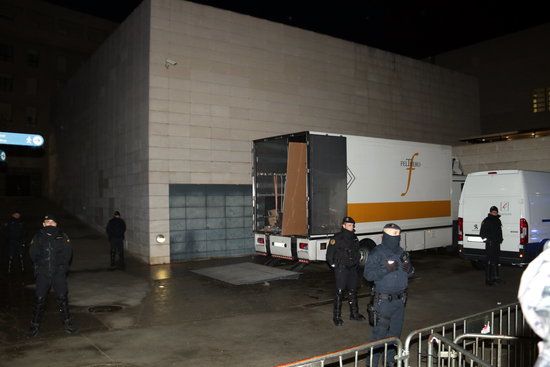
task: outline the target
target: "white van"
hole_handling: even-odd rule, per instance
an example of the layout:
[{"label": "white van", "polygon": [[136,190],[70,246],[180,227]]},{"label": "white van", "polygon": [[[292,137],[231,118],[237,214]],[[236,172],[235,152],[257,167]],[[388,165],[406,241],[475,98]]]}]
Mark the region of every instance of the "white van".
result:
[{"label": "white van", "polygon": [[537,256],[541,251],[544,244],[550,240],[550,172],[544,172],[517,170],[497,170],[471,173],[467,176],[461,195],[459,203],[458,223],[459,227],[459,250],[462,258],[474,261],[485,260],[485,244],[479,234],[482,220],[487,216],[491,206],[498,207],[502,224],[503,242],[501,246],[501,263],[518,264],[526,264]]}]

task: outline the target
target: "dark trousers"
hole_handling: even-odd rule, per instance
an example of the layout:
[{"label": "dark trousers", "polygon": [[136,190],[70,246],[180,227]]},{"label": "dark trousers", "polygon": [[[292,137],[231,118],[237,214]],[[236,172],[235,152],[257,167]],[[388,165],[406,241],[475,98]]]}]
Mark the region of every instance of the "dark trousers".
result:
[{"label": "dark trousers", "polygon": [[[394,299],[390,300],[384,299],[375,300],[375,307],[378,317],[376,325],[372,328],[371,341],[374,341],[391,337],[395,337],[400,338],[404,321],[405,299]],[[383,346],[374,350],[372,358],[372,364],[370,364],[370,356],[367,357],[367,366],[374,367],[378,365],[378,362],[383,351]],[[396,349],[393,347],[388,347],[386,366],[396,364],[394,358],[396,354]]]},{"label": "dark trousers", "polygon": [[124,265],[124,240],[121,238],[110,238],[109,240],[110,244],[111,256],[111,261],[113,264],[115,257],[115,255],[118,253],[120,263]]},{"label": "dark trousers", "polygon": [[341,267],[337,266],[335,269],[335,281],[337,290],[342,290],[346,289],[351,290],[357,290],[359,283],[359,279],[357,267],[353,266],[354,267]]},{"label": "dark trousers", "polygon": [[57,298],[61,298],[67,296],[68,290],[65,274],[56,274],[50,277],[50,276],[39,274],[36,277],[36,297],[42,298],[46,298],[47,294],[52,286],[56,294]]},{"label": "dark trousers", "polygon": [[499,263],[500,251],[500,243],[495,242],[487,240],[486,243],[486,262],[489,264],[497,264]]}]

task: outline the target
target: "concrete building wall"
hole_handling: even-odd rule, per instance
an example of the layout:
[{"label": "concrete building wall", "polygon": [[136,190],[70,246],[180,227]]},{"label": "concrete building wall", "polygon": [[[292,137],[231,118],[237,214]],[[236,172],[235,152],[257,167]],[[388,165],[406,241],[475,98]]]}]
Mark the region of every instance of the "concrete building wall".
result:
[{"label": "concrete building wall", "polygon": [[460,160],[462,168],[465,174],[479,171],[503,169],[515,169],[532,170],[550,172],[550,137],[542,137],[540,138],[526,139],[469,145],[461,145],[453,147],[453,155],[457,156]]},{"label": "concrete building wall", "polygon": [[[258,138],[307,130],[452,144],[464,136],[479,134],[477,80],[473,78],[429,64],[330,37],[251,17],[180,0],[146,0],[114,33],[71,82],[63,94],[56,113],[58,149],[52,159],[58,173],[54,196],[63,202],[64,207],[87,221],[103,227],[113,209],[118,209],[127,220],[129,250],[151,264],[170,262],[170,243],[156,244],[156,234],[170,234],[169,186],[180,184],[250,185],[251,140]],[[176,65],[165,64],[167,59],[177,61]]]},{"label": "concrete building wall", "polygon": [[[169,233],[169,184],[250,184],[251,141],[258,138],[307,130],[452,144],[465,136],[479,134],[477,79],[426,63],[330,37],[251,17],[180,0],[153,0],[151,9],[150,120],[150,204],[151,232]],[[169,256],[169,244],[155,247],[151,254],[151,263],[162,262]],[[175,60],[177,65],[165,67],[166,59]]]},{"label": "concrete building wall", "polygon": [[[51,104],[54,96],[92,53],[116,27],[116,23],[74,11],[40,0],[0,1],[0,77],[2,87],[0,89],[0,131],[42,134],[46,140],[44,150],[31,152],[14,146],[3,147],[9,157],[0,173],[0,195],[24,195],[47,196],[50,189],[48,174],[48,160],[45,150],[53,146],[50,142],[51,117]],[[5,183],[17,177],[31,179],[31,191],[16,192]]]},{"label": "concrete building wall", "polygon": [[57,149],[50,158],[56,170],[52,197],[68,210],[84,220],[103,229],[114,210],[119,210],[127,223],[127,239],[129,250],[147,262],[150,256],[149,235],[149,153],[148,149],[149,143],[149,62],[150,8],[145,0],[91,57],[70,81],[57,101],[55,112],[55,136]]},{"label": "concrete building wall", "polygon": [[[545,112],[533,113],[533,91],[537,88],[550,88],[550,74],[547,67],[550,62],[550,49],[540,46],[550,44],[550,23],[453,51],[438,55],[434,59],[435,64],[477,77],[479,81],[479,85],[481,120],[481,130],[483,134],[549,127],[550,104]],[[547,104],[550,102],[547,95]]]}]

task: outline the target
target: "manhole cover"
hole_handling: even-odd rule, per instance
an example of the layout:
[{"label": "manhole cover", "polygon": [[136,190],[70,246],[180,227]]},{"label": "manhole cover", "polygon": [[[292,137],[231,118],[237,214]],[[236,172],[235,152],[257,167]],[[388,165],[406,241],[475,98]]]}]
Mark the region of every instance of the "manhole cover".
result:
[{"label": "manhole cover", "polygon": [[89,312],[95,313],[99,313],[114,312],[119,311],[123,308],[121,306],[117,306],[110,305],[106,306],[97,306],[91,307],[89,308]]}]

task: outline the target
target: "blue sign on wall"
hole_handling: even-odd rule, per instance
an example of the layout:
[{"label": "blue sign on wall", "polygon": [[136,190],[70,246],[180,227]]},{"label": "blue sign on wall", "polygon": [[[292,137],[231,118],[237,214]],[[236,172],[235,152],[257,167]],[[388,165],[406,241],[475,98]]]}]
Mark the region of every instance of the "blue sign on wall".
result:
[{"label": "blue sign on wall", "polygon": [[2,150],[0,150],[0,162],[5,162],[7,158],[6,153]]},{"label": "blue sign on wall", "polygon": [[44,138],[40,135],[34,134],[12,133],[4,132],[0,132],[0,144],[13,145],[29,146],[36,147],[41,147],[44,143]]}]

